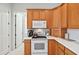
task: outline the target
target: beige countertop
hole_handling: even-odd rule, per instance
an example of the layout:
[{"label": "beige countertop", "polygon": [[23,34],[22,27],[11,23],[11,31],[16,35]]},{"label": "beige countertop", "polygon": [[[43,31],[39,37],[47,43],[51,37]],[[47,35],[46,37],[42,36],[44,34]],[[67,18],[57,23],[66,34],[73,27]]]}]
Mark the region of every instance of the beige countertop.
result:
[{"label": "beige countertop", "polygon": [[29,40],[27,39],[31,40],[33,38],[31,37],[24,37],[25,40]]},{"label": "beige countertop", "polygon": [[[61,38],[54,37],[52,36],[48,36],[47,39],[54,39],[58,42],[65,46],[65,47],[69,49],[75,53],[79,55],[79,43],[74,41],[69,41],[65,39]],[[23,39],[30,39],[31,41],[32,37],[26,37]]]}]

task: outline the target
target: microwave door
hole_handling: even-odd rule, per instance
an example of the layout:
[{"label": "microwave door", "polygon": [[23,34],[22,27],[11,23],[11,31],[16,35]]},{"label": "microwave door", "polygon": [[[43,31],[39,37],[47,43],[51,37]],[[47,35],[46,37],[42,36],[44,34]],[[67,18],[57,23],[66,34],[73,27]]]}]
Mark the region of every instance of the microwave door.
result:
[{"label": "microwave door", "polygon": [[47,26],[46,21],[40,21],[42,20],[38,21],[34,20],[32,22],[32,28],[47,28]]}]

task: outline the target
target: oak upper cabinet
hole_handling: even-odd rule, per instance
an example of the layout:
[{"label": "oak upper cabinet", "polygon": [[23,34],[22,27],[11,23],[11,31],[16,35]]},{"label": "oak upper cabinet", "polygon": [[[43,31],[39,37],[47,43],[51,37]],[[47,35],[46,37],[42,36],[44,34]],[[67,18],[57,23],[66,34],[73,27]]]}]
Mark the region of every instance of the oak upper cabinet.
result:
[{"label": "oak upper cabinet", "polygon": [[52,16],[53,18],[53,24],[52,22],[53,26],[52,24],[53,28],[67,28],[67,4],[62,4],[62,5],[54,9],[53,10]]},{"label": "oak upper cabinet", "polygon": [[53,28],[60,28],[61,26],[61,8],[59,7],[53,10]]},{"label": "oak upper cabinet", "polygon": [[52,35],[56,37],[61,37],[61,29],[57,29],[56,28],[52,29],[53,34]]},{"label": "oak upper cabinet", "polygon": [[45,20],[46,20],[46,15],[45,10],[40,10],[40,19]]},{"label": "oak upper cabinet", "polygon": [[68,28],[79,28],[79,3],[69,3],[68,6]]},{"label": "oak upper cabinet", "polygon": [[55,55],[56,53],[56,41],[52,39],[49,39],[48,42],[48,55]]},{"label": "oak upper cabinet", "polygon": [[49,29],[53,27],[53,11],[51,10],[46,10],[45,13],[46,11],[45,15],[46,14],[47,25],[47,29],[48,27]]},{"label": "oak upper cabinet", "polygon": [[53,10],[51,10],[53,9],[49,10],[49,18],[48,22],[49,28],[53,28]]},{"label": "oak upper cabinet", "polygon": [[31,55],[31,40],[28,39],[24,41],[24,55]]},{"label": "oak upper cabinet", "polygon": [[26,25],[28,29],[32,28],[32,22],[33,14],[32,10],[27,10],[27,17],[26,15],[27,19],[27,25]]},{"label": "oak upper cabinet", "polygon": [[65,36],[66,29],[57,28],[53,28],[55,29],[52,29],[52,35],[56,37],[59,37],[64,38]]},{"label": "oak upper cabinet", "polygon": [[63,4],[60,6],[61,10],[61,28],[67,28],[67,4]]},{"label": "oak upper cabinet", "polygon": [[49,13],[50,15],[49,10],[44,11],[46,12],[45,15],[46,13],[46,18],[45,16],[47,23],[47,28],[51,28],[50,24]]},{"label": "oak upper cabinet", "polygon": [[31,15],[33,15],[32,19],[35,20],[39,20],[40,18],[40,10],[34,10],[36,9],[32,10],[33,14]]}]

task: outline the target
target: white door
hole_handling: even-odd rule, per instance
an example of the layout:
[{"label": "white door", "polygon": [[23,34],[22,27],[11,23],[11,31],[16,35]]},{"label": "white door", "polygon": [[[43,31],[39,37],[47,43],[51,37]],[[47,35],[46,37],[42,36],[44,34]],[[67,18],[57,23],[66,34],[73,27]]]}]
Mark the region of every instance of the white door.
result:
[{"label": "white door", "polygon": [[1,28],[2,26],[1,27],[2,23],[1,20],[2,22],[1,17],[1,12],[0,15],[0,54],[2,50],[2,41],[1,43],[2,39],[2,31],[1,30],[3,29]]},{"label": "white door", "polygon": [[15,29],[16,35],[15,41],[16,47],[17,47],[22,44],[23,40],[22,36],[23,38],[23,27],[22,29],[23,21],[23,14],[21,13],[16,13],[16,16],[15,21],[16,25]]},{"label": "white door", "polygon": [[1,49],[0,50],[1,50],[0,54],[4,54],[8,53],[10,49],[9,44],[10,46],[9,42],[10,42],[8,31],[9,27],[8,26],[9,14],[8,12],[2,12],[0,15],[0,23],[1,21],[0,30],[0,34],[1,38],[0,36]]}]

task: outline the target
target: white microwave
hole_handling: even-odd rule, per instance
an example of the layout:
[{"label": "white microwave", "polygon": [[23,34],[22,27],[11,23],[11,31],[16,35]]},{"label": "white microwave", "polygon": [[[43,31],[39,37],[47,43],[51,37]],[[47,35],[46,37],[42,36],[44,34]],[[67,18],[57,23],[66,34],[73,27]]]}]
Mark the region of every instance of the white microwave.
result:
[{"label": "white microwave", "polygon": [[47,24],[45,20],[33,20],[32,23],[32,28],[47,28]]}]

